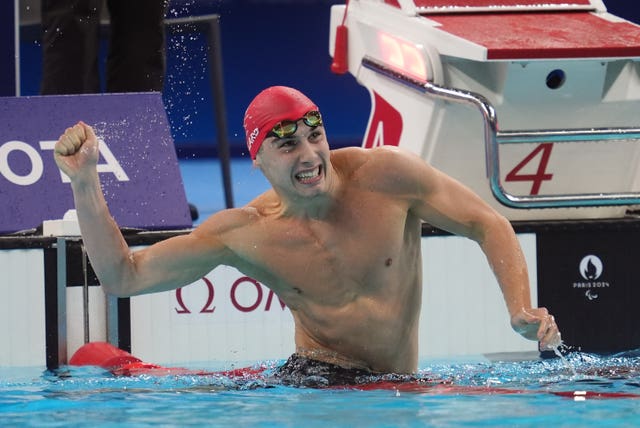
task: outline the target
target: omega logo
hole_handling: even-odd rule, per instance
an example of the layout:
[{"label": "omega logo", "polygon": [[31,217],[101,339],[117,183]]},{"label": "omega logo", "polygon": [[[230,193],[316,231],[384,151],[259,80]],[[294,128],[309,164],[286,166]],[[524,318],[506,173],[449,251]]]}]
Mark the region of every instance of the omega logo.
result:
[{"label": "omega logo", "polygon": [[[287,307],[275,294],[272,290],[267,290],[266,296],[261,284],[253,278],[243,276],[234,281],[229,291],[228,300],[224,299],[223,304],[230,303],[235,310],[246,313],[255,311],[262,307],[262,311],[270,311],[274,307],[279,307],[283,310]],[[216,308],[214,301],[216,296],[214,283],[204,276],[201,280],[205,285],[207,289],[207,298],[201,302],[196,304],[198,308],[197,312],[202,313],[214,313]],[[173,308],[177,314],[191,314],[192,311],[185,300],[182,292],[183,288],[178,288],[175,292],[175,297],[178,307]],[[255,292],[249,301],[240,297],[243,288]]]}]

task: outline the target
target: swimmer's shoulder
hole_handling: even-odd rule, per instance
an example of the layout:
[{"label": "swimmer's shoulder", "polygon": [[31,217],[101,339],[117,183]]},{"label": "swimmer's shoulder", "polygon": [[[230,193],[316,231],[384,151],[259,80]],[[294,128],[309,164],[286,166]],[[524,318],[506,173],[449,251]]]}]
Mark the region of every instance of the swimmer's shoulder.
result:
[{"label": "swimmer's shoulder", "polygon": [[276,192],[272,188],[256,197],[243,208],[246,214],[251,215],[253,219],[264,219],[280,212],[281,205],[281,201]]},{"label": "swimmer's shoulder", "polygon": [[424,161],[420,160],[417,156],[403,149],[393,146],[381,146],[373,148],[349,147],[333,150],[331,157],[331,161],[337,171],[353,178],[358,177],[366,178],[368,180],[384,179],[390,175],[403,174],[409,165],[413,164],[417,161],[424,166]]},{"label": "swimmer's shoulder", "polygon": [[424,199],[433,189],[437,188],[441,175],[423,159],[411,152],[394,146],[380,146],[382,147],[368,149],[354,148],[342,153],[336,153],[335,162],[332,156],[332,162],[336,171],[344,177],[344,182],[349,184],[348,190],[363,190],[374,193],[390,201],[396,201],[406,207],[412,206],[415,201]]},{"label": "swimmer's shoulder", "polygon": [[213,233],[220,236],[245,229],[267,218],[276,210],[279,205],[277,196],[273,190],[270,190],[257,197],[246,205],[242,207],[222,210],[213,214],[207,219],[196,229],[203,233]]},{"label": "swimmer's shoulder", "polygon": [[224,209],[213,214],[204,221],[188,235],[188,243],[193,249],[215,257],[219,263],[237,267],[247,266],[246,256],[249,252],[247,247],[253,247],[255,242],[264,239],[265,233],[270,230],[265,224],[269,222],[272,216],[268,214],[269,201],[273,200],[272,196],[266,195],[263,197],[259,197],[245,206],[237,208]]}]

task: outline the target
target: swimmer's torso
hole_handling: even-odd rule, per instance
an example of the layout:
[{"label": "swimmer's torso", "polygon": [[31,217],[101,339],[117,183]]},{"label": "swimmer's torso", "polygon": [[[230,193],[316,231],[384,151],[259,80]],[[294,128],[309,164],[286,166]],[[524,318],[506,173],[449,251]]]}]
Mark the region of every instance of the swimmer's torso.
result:
[{"label": "swimmer's torso", "polygon": [[356,175],[344,186],[340,201],[325,218],[317,219],[264,215],[259,206],[248,222],[237,235],[227,234],[225,241],[237,257],[232,264],[242,271],[273,289],[291,310],[296,322],[296,346],[299,352],[311,357],[344,365],[363,366],[379,372],[410,372],[416,369],[418,320],[421,299],[420,220],[409,212],[406,199],[393,192],[380,191]]}]

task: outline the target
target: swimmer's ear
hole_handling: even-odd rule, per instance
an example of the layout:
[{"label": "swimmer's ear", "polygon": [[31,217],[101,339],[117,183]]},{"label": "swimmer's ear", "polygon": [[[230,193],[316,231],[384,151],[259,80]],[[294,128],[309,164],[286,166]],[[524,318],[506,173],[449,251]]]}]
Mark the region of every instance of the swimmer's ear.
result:
[{"label": "swimmer's ear", "polygon": [[260,168],[261,166],[261,155],[264,148],[264,147],[265,146],[261,145],[258,150],[255,156],[255,159],[253,159],[253,166],[257,168]]}]

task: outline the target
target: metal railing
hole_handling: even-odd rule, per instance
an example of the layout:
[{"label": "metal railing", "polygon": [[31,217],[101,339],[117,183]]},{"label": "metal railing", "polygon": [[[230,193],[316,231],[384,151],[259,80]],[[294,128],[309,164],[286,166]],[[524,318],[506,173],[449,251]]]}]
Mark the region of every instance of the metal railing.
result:
[{"label": "metal railing", "polygon": [[487,99],[481,95],[467,91],[439,86],[432,83],[419,81],[396,70],[370,57],[363,57],[362,66],[377,73],[434,98],[476,106],[482,116],[485,147],[486,171],[492,193],[499,202],[508,207],[521,209],[540,208],[587,207],[605,206],[640,205],[640,192],[585,193],[549,195],[513,195],[505,190],[500,179],[499,144],[549,142],[577,142],[611,140],[640,140],[640,128],[607,128],[585,129],[549,130],[498,131],[496,111]]}]

